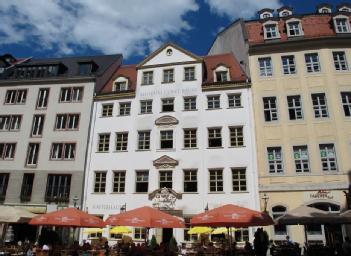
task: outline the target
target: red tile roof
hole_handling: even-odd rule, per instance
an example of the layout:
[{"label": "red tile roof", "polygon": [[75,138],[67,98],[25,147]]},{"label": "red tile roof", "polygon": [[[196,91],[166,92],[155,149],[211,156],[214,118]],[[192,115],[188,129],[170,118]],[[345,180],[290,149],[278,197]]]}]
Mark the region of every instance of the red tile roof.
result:
[{"label": "red tile roof", "polygon": [[227,54],[211,55],[205,56],[203,57],[205,66],[204,69],[205,74],[204,75],[203,83],[213,83],[214,81],[214,69],[216,69],[219,65],[223,65],[229,68],[230,74],[230,81],[237,82],[242,81],[246,81],[247,77],[241,67],[239,63],[236,59],[233,54],[229,53],[225,53]]},{"label": "red tile roof", "polygon": [[106,84],[101,91],[101,93],[107,93],[112,92],[114,81],[119,77],[124,77],[128,79],[129,89],[131,91],[135,91],[137,82],[137,74],[136,65],[122,65],[117,70]]}]

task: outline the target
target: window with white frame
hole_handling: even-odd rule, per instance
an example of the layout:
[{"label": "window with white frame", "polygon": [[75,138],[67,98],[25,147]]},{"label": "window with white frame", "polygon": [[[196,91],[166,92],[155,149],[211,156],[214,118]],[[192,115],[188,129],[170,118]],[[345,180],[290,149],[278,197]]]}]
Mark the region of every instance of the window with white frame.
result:
[{"label": "window with white frame", "polygon": [[31,137],[42,136],[44,126],[45,116],[46,115],[34,115],[33,118],[31,134]]},{"label": "window with white frame", "polygon": [[319,59],[318,53],[308,53],[310,54],[305,54],[305,58],[306,68],[308,73],[320,72],[321,71]]},{"label": "window with white frame", "polygon": [[115,150],[118,151],[127,151],[128,145],[128,132],[117,132],[116,135],[116,146]]},{"label": "window with white frame", "polygon": [[314,93],[316,94],[311,94],[312,101],[315,118],[325,118],[329,117],[327,102],[327,101],[325,93]]},{"label": "window with white frame", "polygon": [[186,128],[188,129],[184,129],[184,148],[197,148],[197,129],[195,128]]},{"label": "window with white frame", "polygon": [[27,153],[26,162],[26,166],[36,166],[38,162],[39,151],[40,143],[29,143]]},{"label": "window with white frame", "polygon": [[337,161],[335,148],[334,144],[330,143],[331,144],[320,144],[319,147],[321,160],[322,166],[322,170],[325,171],[336,171],[337,169]]},{"label": "window with white frame", "polygon": [[128,91],[129,87],[128,89],[128,81],[126,80],[124,81],[118,81],[114,82],[113,91],[116,92]]},{"label": "window with white frame", "polygon": [[56,119],[55,126],[55,130],[77,130],[79,125],[80,115],[81,114],[57,114]]},{"label": "window with white frame", "polygon": [[160,131],[160,148],[163,149],[172,149],[173,147],[173,130],[162,130],[164,131]]},{"label": "window with white frame", "polygon": [[144,170],[140,171],[136,171],[136,183],[135,192],[138,193],[146,193],[148,192],[149,176],[149,171],[147,170]]},{"label": "window with white frame", "polygon": [[106,187],[106,178],[107,172],[105,171],[96,171],[95,174],[94,191],[94,193],[105,193]]},{"label": "window with white frame", "polygon": [[149,131],[139,131],[138,134],[138,150],[150,150],[150,136],[151,132]]},{"label": "window with white frame", "polygon": [[273,24],[268,24],[264,25],[264,38],[267,39],[275,39],[280,37],[280,34],[278,30],[278,24],[276,23],[271,23]]},{"label": "window with white frame", "polygon": [[195,80],[195,67],[185,67],[184,70],[184,81],[191,81]]},{"label": "window with white frame", "polygon": [[[283,206],[280,205],[272,207],[272,216],[274,220],[280,217],[285,214],[286,214],[287,210],[287,208]],[[274,234],[277,236],[285,236],[288,234],[287,230],[287,226],[285,225],[274,225]]]},{"label": "window with white frame", "polygon": [[122,116],[126,116],[130,115],[131,109],[131,102],[123,102],[119,103],[119,115]]},{"label": "window with white frame", "polygon": [[231,108],[237,108],[242,106],[241,103],[241,95],[240,93],[236,93],[234,94],[230,94],[226,95],[228,96],[228,107]]},{"label": "window with white frame", "polygon": [[220,109],[220,95],[208,95],[207,97],[207,101],[208,109]]},{"label": "window with white frame", "polygon": [[291,55],[287,56],[282,56],[281,58],[282,60],[283,74],[289,75],[287,74],[296,74],[296,68],[295,57],[294,55]]},{"label": "window with white frame", "polygon": [[237,228],[239,229],[235,229],[234,233],[234,237],[236,242],[244,242],[249,241],[249,229],[247,228]]},{"label": "window with white frame", "polygon": [[287,96],[288,110],[289,114],[289,118],[290,120],[294,120],[303,119],[303,113],[301,100],[301,96],[299,95],[290,95],[292,96]]},{"label": "window with white frame", "polygon": [[269,173],[272,174],[283,173],[283,162],[282,151],[281,147],[268,147],[267,150],[268,161],[269,169]]},{"label": "window with white frame", "polygon": [[125,191],[126,175],[126,171],[114,171],[113,184],[113,193],[124,193]]},{"label": "window with white frame", "polygon": [[140,114],[148,114],[152,113],[152,102],[154,101],[150,100],[141,100],[140,103]]},{"label": "window with white frame", "polygon": [[238,192],[247,191],[247,187],[246,172],[246,168],[231,168],[232,174],[232,188],[233,192]]},{"label": "window with white frame", "polygon": [[261,77],[265,77],[272,76],[273,74],[273,70],[271,57],[266,57],[264,58],[260,58],[258,59],[259,65],[259,72]]},{"label": "window with white frame", "polygon": [[277,121],[278,119],[278,111],[277,106],[276,97],[263,97],[264,116],[266,122]]},{"label": "window with white frame", "polygon": [[197,170],[195,169],[190,169],[188,170],[183,170],[184,178],[184,189],[183,187],[184,192],[188,192],[189,193],[193,192],[197,192],[197,182],[198,184],[197,177]]},{"label": "window with white frame", "polygon": [[146,228],[135,227],[134,230],[134,239],[137,240],[142,240],[144,241],[146,237]]},{"label": "window with white frame", "polygon": [[173,172],[168,170],[163,170],[159,171],[159,188],[168,188],[172,189],[172,178]]},{"label": "window with white frame", "polygon": [[172,98],[165,98],[167,99],[162,99],[162,112],[173,112],[174,110],[174,99]]},{"label": "window with white frame", "polygon": [[50,89],[48,88],[40,88],[38,94],[37,103],[36,105],[37,109],[43,109],[47,108],[48,103],[49,93]]},{"label": "window with white frame", "polygon": [[244,142],[243,127],[241,126],[237,127],[229,127],[230,137],[230,146],[233,147],[242,147],[244,146]]},{"label": "window with white frame", "polygon": [[143,76],[142,85],[152,85],[153,83],[153,71],[145,71],[144,73],[143,71]]},{"label": "window with white frame", "polygon": [[341,92],[342,105],[344,110],[344,113],[346,117],[351,117],[351,92]]},{"label": "window with white frame", "polygon": [[293,146],[293,154],[295,165],[295,169],[296,173],[306,173],[310,172],[309,158],[308,147],[305,145],[301,145],[303,146]]},{"label": "window with white frame", "polygon": [[300,21],[291,21],[293,22],[288,22],[287,24],[287,28],[288,36],[292,37],[296,36],[300,36],[303,35],[301,27],[301,25]]},{"label": "window with white frame", "polygon": [[222,139],[221,128],[208,128],[208,147],[211,148],[222,147]]},{"label": "window with white frame", "polygon": [[335,29],[337,33],[350,33],[350,22],[348,17],[346,16],[344,16],[335,17],[334,20]]},{"label": "window with white frame", "polygon": [[217,71],[215,72],[216,78],[216,82],[225,82],[229,80],[228,77],[228,70],[224,70],[222,71]]},{"label": "window with white frame", "polygon": [[27,96],[27,89],[20,89],[18,90],[8,90],[6,91],[5,100],[4,104],[12,104],[16,105],[21,104],[25,104]]},{"label": "window with white frame", "polygon": [[109,133],[105,134],[99,134],[98,143],[97,151],[100,152],[109,152],[110,135]]},{"label": "window with white frame", "polygon": [[113,113],[113,104],[111,103],[109,104],[104,104],[102,105],[102,109],[101,116],[104,117],[112,117]]},{"label": "window with white frame", "polygon": [[223,173],[223,169],[210,169],[209,172],[209,191],[212,192],[223,192],[224,190]]},{"label": "window with white frame", "polygon": [[197,106],[196,105],[196,96],[187,96],[183,98],[184,102],[184,111],[189,111],[196,110]]},{"label": "window with white frame", "polygon": [[21,123],[22,119],[22,116],[20,115],[1,115],[0,118],[0,131],[16,131],[20,130]]},{"label": "window with white frame", "polygon": [[174,69],[167,69],[163,70],[163,83],[170,83],[174,82]]},{"label": "window with white frame", "polygon": [[52,143],[50,160],[74,160],[75,158],[76,143]]},{"label": "window with white frame", "polygon": [[0,143],[0,160],[10,160],[14,159],[15,155],[16,147],[16,143]]},{"label": "window with white frame", "polygon": [[63,103],[72,102],[81,102],[82,100],[84,87],[64,87],[62,89],[61,87],[59,102]]},{"label": "window with white frame", "polygon": [[345,52],[343,51],[339,51],[337,52],[333,52],[333,57],[335,69],[338,71],[347,71],[348,69],[348,65]]}]

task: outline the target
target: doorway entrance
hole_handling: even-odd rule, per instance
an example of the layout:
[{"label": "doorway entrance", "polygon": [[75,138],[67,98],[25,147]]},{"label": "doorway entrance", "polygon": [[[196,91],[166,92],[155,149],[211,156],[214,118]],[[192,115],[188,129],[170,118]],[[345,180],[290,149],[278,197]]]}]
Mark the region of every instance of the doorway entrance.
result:
[{"label": "doorway entrance", "polygon": [[173,235],[173,229],[171,228],[163,228],[162,233],[162,242],[165,243],[169,243],[169,242]]}]

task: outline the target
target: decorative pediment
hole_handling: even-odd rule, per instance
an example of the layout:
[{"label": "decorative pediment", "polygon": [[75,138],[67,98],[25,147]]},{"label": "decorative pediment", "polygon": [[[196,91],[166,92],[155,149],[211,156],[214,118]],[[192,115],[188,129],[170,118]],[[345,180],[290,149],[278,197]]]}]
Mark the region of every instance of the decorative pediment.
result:
[{"label": "decorative pediment", "polygon": [[173,168],[178,165],[179,162],[176,160],[166,155],[164,155],[159,158],[153,161],[153,165],[158,169],[163,168]]},{"label": "decorative pediment", "polygon": [[176,119],[176,118],[172,116],[166,115],[167,116],[163,116],[155,120],[155,124],[158,126],[171,125],[175,125],[179,123],[178,119]]}]

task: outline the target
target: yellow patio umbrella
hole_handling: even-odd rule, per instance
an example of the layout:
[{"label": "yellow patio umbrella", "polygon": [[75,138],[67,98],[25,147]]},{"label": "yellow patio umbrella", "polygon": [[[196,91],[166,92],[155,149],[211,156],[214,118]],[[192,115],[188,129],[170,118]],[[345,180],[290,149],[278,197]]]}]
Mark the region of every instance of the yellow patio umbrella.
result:
[{"label": "yellow patio umbrella", "polygon": [[132,232],[133,231],[129,228],[124,226],[115,226],[117,227],[112,227],[114,228],[110,229],[110,234],[128,234]]},{"label": "yellow patio umbrella", "polygon": [[[221,228],[217,228],[214,230],[213,231],[211,234],[215,235],[218,234],[227,234],[228,232],[227,228],[223,227],[219,227]],[[229,232],[231,233],[235,232],[235,228],[231,228],[233,227],[229,228]]]},{"label": "yellow patio umbrella", "polygon": [[83,233],[86,234],[90,235],[91,234],[95,234],[104,232],[103,231],[103,229],[99,228],[87,228],[85,229],[84,229]]},{"label": "yellow patio umbrella", "polygon": [[199,227],[194,227],[190,229],[187,233],[190,235],[199,234],[207,234],[211,233],[212,229],[208,227],[204,227],[198,226]]}]

